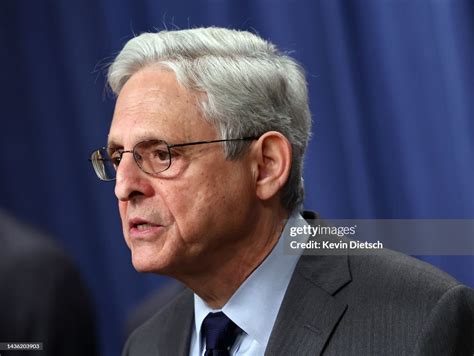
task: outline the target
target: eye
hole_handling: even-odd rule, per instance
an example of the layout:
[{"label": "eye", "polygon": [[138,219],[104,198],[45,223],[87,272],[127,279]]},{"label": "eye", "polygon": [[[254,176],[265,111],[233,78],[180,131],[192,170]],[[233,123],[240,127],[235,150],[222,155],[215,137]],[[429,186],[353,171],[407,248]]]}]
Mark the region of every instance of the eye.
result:
[{"label": "eye", "polygon": [[137,163],[145,172],[154,173],[158,173],[163,171],[167,169],[170,165],[170,155],[167,144],[160,140],[148,140],[140,143],[136,145],[134,151],[136,155],[135,158]]},{"label": "eye", "polygon": [[122,157],[122,152],[117,150],[117,151],[110,153],[109,152],[110,160],[116,169],[118,167],[121,161]]},{"label": "eye", "polygon": [[152,158],[155,160],[165,161],[169,161],[170,157],[170,155],[167,149],[158,148],[152,151]]}]

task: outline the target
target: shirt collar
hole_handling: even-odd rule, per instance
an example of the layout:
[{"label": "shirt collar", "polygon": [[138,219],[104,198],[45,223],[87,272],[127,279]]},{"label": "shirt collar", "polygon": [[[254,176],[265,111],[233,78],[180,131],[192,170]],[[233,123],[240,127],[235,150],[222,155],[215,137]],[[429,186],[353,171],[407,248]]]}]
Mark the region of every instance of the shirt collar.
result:
[{"label": "shirt collar", "polygon": [[[200,346],[202,346],[201,325],[208,313],[222,311],[250,337],[263,346],[267,344],[281,304],[300,254],[289,254],[284,251],[284,241],[289,235],[289,229],[293,226],[303,226],[307,223],[299,213],[295,212],[289,218],[279,240],[271,252],[260,265],[241,285],[221,310],[216,310],[209,307],[198,295],[194,294],[195,326],[195,332]],[[302,240],[306,240],[308,236],[302,236]]]}]

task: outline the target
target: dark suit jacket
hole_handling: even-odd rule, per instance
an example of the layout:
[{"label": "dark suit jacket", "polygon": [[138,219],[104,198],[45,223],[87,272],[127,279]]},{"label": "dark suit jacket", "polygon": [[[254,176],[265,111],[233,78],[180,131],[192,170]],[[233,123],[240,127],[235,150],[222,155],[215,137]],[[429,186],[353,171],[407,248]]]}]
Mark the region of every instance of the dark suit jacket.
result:
[{"label": "dark suit jacket", "polygon": [[[450,276],[428,264],[405,255],[387,250],[376,254],[319,256],[303,255],[297,264],[283,301],[266,350],[265,355],[468,355],[474,355],[474,291],[462,285]],[[186,290],[166,307],[135,331],[125,345],[123,356],[188,355],[193,322],[193,292]],[[313,219],[317,216],[305,214],[305,219]]]}]

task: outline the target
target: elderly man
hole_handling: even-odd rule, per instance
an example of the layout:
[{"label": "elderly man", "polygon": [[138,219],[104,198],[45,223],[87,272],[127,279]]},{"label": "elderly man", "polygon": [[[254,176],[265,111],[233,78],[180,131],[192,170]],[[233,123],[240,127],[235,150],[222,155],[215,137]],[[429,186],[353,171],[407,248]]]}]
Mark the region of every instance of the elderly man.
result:
[{"label": "elderly man", "polygon": [[108,83],[118,97],[106,147],[93,152],[91,160],[100,180],[114,180],[125,240],[131,252],[134,267],[141,272],[152,272],[175,277],[189,288],[134,332],[126,344],[123,355],[394,355],[473,354],[473,292],[445,274],[419,261],[389,251],[369,256],[336,255],[332,256],[300,256],[283,252],[284,241],[290,226],[302,226],[316,215],[298,212],[303,199],[302,163],[310,132],[310,116],[304,72],[295,61],[277,50],[274,45],[248,32],[216,28],[198,29],[143,34],[129,41],[108,70]]}]

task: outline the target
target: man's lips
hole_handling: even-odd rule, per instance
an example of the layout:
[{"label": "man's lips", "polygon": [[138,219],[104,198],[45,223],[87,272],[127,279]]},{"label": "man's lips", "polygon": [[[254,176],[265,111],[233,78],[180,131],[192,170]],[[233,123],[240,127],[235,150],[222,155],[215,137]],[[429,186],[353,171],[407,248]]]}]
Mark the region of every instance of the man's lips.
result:
[{"label": "man's lips", "polygon": [[163,225],[159,224],[140,218],[133,218],[129,220],[129,234],[131,238],[149,238],[154,236],[158,233],[162,231]]}]

